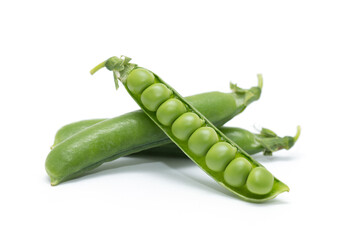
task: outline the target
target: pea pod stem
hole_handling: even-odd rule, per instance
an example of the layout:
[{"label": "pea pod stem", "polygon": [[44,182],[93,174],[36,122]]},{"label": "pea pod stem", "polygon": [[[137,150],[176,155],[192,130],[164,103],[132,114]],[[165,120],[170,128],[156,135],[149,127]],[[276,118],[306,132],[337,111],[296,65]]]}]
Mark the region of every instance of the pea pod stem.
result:
[{"label": "pea pod stem", "polygon": [[297,126],[297,130],[296,134],[293,139],[294,139],[294,141],[295,143],[298,139],[301,133],[301,127],[299,126]]},{"label": "pea pod stem", "polygon": [[295,143],[299,137],[301,132],[301,130],[300,126],[297,126],[297,131],[295,136],[294,137],[288,136],[286,136],[282,138],[277,137],[277,136],[274,132],[269,129],[263,128],[262,129],[259,134],[256,135],[256,141],[257,141],[263,146],[264,150],[263,149],[264,155],[272,155],[272,152],[279,151],[277,150],[285,149],[287,150],[291,148]]},{"label": "pea pod stem", "polygon": [[94,74],[99,70],[105,67],[106,61],[103,62],[99,64],[90,71],[90,74],[93,75]]},{"label": "pea pod stem", "polygon": [[[263,78],[261,74],[258,74],[257,77],[258,81],[258,85],[257,86],[247,90],[239,87],[238,86],[237,84],[230,83],[230,87],[233,93],[240,97],[238,99],[237,97],[237,102],[240,101],[242,101],[238,103],[242,106],[245,106],[240,110],[243,111],[247,105],[256,100],[255,98],[260,94],[260,90],[262,89],[263,85]],[[244,97],[242,99],[241,95],[242,96]]]},{"label": "pea pod stem", "polygon": [[261,88],[263,87],[263,79],[262,74],[257,74],[258,82],[258,87]]}]

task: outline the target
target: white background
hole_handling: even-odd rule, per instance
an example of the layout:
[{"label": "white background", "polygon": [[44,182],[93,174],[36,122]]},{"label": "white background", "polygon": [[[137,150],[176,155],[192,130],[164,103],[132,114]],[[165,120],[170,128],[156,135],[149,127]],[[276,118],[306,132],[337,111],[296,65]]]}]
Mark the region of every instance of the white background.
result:
[{"label": "white background", "polygon": [[[349,30],[348,1],[115,1],[2,1],[0,5],[0,22],[1,26],[0,49],[1,78],[0,95],[1,112],[0,239],[242,239],[296,239],[315,238],[348,239],[348,144]],[[57,129],[67,123],[84,119],[116,116],[138,108],[122,87],[116,93],[111,72],[104,70],[91,77],[88,70],[113,55],[126,55],[132,57],[134,62],[155,72],[184,96],[209,91],[229,91],[229,81],[236,82],[243,88],[257,84],[256,73],[262,73],[264,77],[264,89],[260,100],[249,107],[244,113],[228,123],[229,126],[239,126],[254,131],[254,126],[268,127],[280,135],[294,135],[298,124],[302,126],[302,135],[292,150],[276,152],[273,157],[255,156],[258,160],[280,179],[289,185],[291,190],[264,204],[247,203],[227,193],[188,159],[160,158],[122,158],[98,169],[92,174],[54,187],[50,186],[44,167],[45,160]]]}]

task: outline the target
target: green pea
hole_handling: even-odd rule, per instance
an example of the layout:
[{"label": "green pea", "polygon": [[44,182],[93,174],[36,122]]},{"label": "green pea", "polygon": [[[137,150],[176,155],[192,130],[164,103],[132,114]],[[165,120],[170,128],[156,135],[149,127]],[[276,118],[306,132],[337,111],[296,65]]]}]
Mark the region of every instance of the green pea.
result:
[{"label": "green pea", "polygon": [[193,132],[201,126],[203,125],[204,121],[197,114],[190,112],[183,114],[175,120],[172,126],[171,130],[174,136],[180,140],[184,141],[188,140],[188,139]]},{"label": "green pea", "polygon": [[246,185],[248,190],[253,193],[257,194],[262,195],[269,193],[272,189],[274,181],[274,177],[273,176],[269,171],[262,167],[255,167],[250,173],[247,179]]},{"label": "green pea", "polygon": [[173,98],[168,100],[161,104],[156,113],[157,118],[161,124],[166,125],[164,126],[169,126],[182,114],[186,112],[186,108],[184,104],[180,101],[177,99]]},{"label": "green pea", "polygon": [[218,142],[218,136],[216,132],[213,128],[209,127],[202,127],[198,129],[190,136],[190,137],[188,141],[188,147],[191,152],[198,156],[204,156],[212,145]]},{"label": "green pea", "polygon": [[252,166],[250,162],[246,159],[242,157],[237,157],[239,158],[234,159],[227,167],[224,172],[224,180],[230,185],[236,187],[240,187],[244,185],[249,174],[252,168]]},{"label": "green pea", "polygon": [[217,143],[211,147],[206,156],[206,164],[211,170],[216,171],[220,171],[224,170],[228,163],[234,158],[237,151],[237,149],[230,144],[226,142],[219,142]]},{"label": "green pea", "polygon": [[142,68],[138,68],[138,69],[133,70],[129,75],[127,79],[127,86],[130,91],[135,94],[140,94],[145,89],[149,86],[154,83],[154,76],[151,72],[147,70]]},{"label": "green pea", "polygon": [[169,99],[172,93],[173,92],[164,85],[165,84],[160,83],[156,83],[152,85],[145,89],[141,96],[141,101],[144,106],[149,110],[152,111],[156,111],[160,104]]}]

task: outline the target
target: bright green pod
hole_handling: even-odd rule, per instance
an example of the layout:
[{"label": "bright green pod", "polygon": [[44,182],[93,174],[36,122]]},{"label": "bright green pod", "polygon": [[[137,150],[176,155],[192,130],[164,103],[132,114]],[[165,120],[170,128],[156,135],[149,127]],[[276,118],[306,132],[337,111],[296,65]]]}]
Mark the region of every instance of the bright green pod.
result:
[{"label": "bright green pod", "polygon": [[[300,127],[297,128],[297,133],[295,137],[290,136],[280,137],[269,129],[263,128],[260,133],[253,133],[245,129],[234,127],[220,127],[214,122],[220,131],[238,145],[243,148],[244,151],[251,155],[262,152],[266,155],[272,155],[273,152],[284,149],[289,150],[297,140],[300,134]],[[104,118],[105,119],[95,119],[83,120],[65,125],[58,130],[55,136],[54,141],[53,148],[58,144],[78,133],[103,121],[108,120]],[[150,148],[139,153],[140,154],[153,155],[151,154],[173,156],[185,155],[174,143],[170,143],[157,147],[152,147],[151,143],[147,144]],[[199,128],[205,122],[193,113],[185,113],[188,114],[192,114],[199,119],[200,123],[195,129]],[[106,126],[111,133],[116,130],[107,126]],[[119,134],[116,131],[114,136],[120,138]],[[182,140],[188,139],[192,132],[188,134],[188,136]],[[187,98],[189,102],[192,97]],[[197,108],[197,104],[193,104]],[[208,118],[212,118],[208,114]],[[268,133],[264,132],[268,129]],[[172,126],[172,132],[173,130],[173,124]],[[180,119],[178,118],[175,122]],[[274,134],[269,134],[271,132]]]},{"label": "bright green pod", "polygon": [[207,167],[214,171],[220,171],[224,170],[228,163],[235,157],[237,150],[237,149],[230,144],[225,142],[218,142],[210,148],[205,159]]},{"label": "bright green pod", "polygon": [[161,104],[156,113],[156,115],[160,123],[166,126],[170,126],[180,115],[186,112],[186,108],[184,104],[180,101],[177,99],[173,98],[168,100]]},{"label": "bright green pod", "polygon": [[[200,156],[193,152],[193,148],[189,149],[189,138],[188,142],[178,141],[172,133],[171,127],[163,126],[158,120],[155,112],[144,106],[144,102],[142,98],[132,93],[127,87],[127,77],[133,70],[138,68],[137,65],[129,63],[130,58],[124,57],[120,58],[116,57],[112,57],[100,64],[90,71],[92,74],[104,67],[114,72],[114,80],[117,85],[118,79],[122,82],[128,92],[137,103],[148,116],[185,154],[199,166],[210,176],[219,183],[229,190],[242,198],[242,199],[254,202],[261,202],[276,197],[280,192],[289,191],[289,187],[273,176],[272,189],[267,193],[259,193],[250,191],[245,185],[239,188],[231,186],[224,181],[224,171],[218,172],[213,171],[206,166],[205,161],[205,156]],[[190,104],[183,97],[160,78],[154,74],[155,78],[155,84],[160,83],[166,86],[169,90],[173,92],[172,96],[183,102],[187,107],[189,111],[196,114],[205,121],[205,127],[213,129],[219,140],[227,142],[237,148],[237,157],[242,157],[248,160],[251,164],[253,168],[262,167],[262,165],[256,161],[236,144],[229,139],[212,124],[209,120]],[[208,141],[212,141],[210,137]],[[203,151],[204,148],[199,150]],[[142,94],[144,94],[145,90]]]},{"label": "bright green pod", "polygon": [[165,101],[171,97],[172,91],[165,86],[164,84],[160,83],[156,83],[152,85],[145,89],[141,95],[141,102],[145,107],[148,110],[152,111],[156,111],[161,104]]},{"label": "bright green pod", "polygon": [[216,132],[213,128],[209,127],[202,127],[198,129],[190,136],[190,137],[188,141],[188,147],[189,149],[194,155],[202,157],[203,156],[207,153],[211,146],[217,142],[218,142],[218,136]]},{"label": "bright green pod", "polygon": [[[103,163],[115,159],[119,156],[124,156],[135,153],[135,154],[149,156],[156,155],[167,156],[180,156],[185,157],[185,154],[173,143],[164,144],[170,139],[160,141],[162,146],[156,147],[159,143],[157,139],[156,126],[147,126],[148,132],[144,132],[145,135],[140,134],[138,139],[143,139],[140,144],[136,144],[130,139],[131,133],[124,135],[124,131],[128,129],[133,129],[140,133],[148,123],[153,123],[148,117],[141,118],[142,112],[137,111],[129,114],[123,120],[119,117],[108,119],[96,119],[84,120],[68,124],[59,129],[55,136],[53,148],[62,143],[62,145],[53,151],[55,154],[50,156],[51,162],[47,166],[50,170],[55,163],[61,168],[69,169],[68,173],[74,168],[70,165],[73,164],[75,169],[80,169],[79,174],[80,175],[98,166],[92,163],[88,164],[85,158],[80,161],[76,161],[77,156],[72,156],[74,152],[79,155],[84,155],[83,148],[89,150],[90,144],[97,145],[96,140],[112,139],[119,140],[121,148],[114,144],[110,144],[110,140],[103,142],[106,144],[99,144],[100,151],[108,156],[113,156],[110,158],[93,158],[95,162]],[[233,127],[220,127],[219,130],[233,141],[241,144],[237,144],[250,154],[253,154],[264,151],[264,153],[269,155],[273,151],[277,151],[281,149],[287,149],[291,148],[299,136],[300,132],[300,128],[298,128],[297,133],[295,137],[288,136],[280,138],[275,133],[271,134],[262,133],[267,130],[263,128],[260,134],[254,134],[244,129]],[[65,153],[63,158],[57,157],[57,152]],[[70,162],[62,161],[71,154]],[[51,174],[52,184],[58,184]],[[86,137],[88,141],[82,141],[82,136]],[[229,181],[224,174],[225,181],[229,184]],[[155,137],[152,139],[145,136],[150,136]],[[203,95],[201,93],[202,99],[206,99]],[[199,103],[193,102],[197,107]],[[207,164],[207,158],[209,152],[206,156],[206,166]],[[219,96],[225,93],[221,93],[215,96]],[[73,145],[76,151],[71,148]],[[72,137],[72,141],[67,140]],[[108,150],[105,146],[110,146]],[[79,176],[75,173],[74,177]],[[211,118],[217,114],[213,114]],[[268,133],[272,131],[268,129]],[[65,144],[61,142],[67,141]],[[193,97],[188,97],[189,100]],[[96,139],[93,137],[97,135]]]},{"label": "bright green pod", "polygon": [[57,145],[59,144],[70,137],[81,131],[85,130],[85,129],[94,125],[107,119],[90,119],[88,120],[84,120],[65,125],[58,130],[55,136],[54,142],[50,149],[52,149]]},{"label": "bright green pod", "polygon": [[240,187],[244,185],[249,174],[252,169],[252,165],[249,161],[242,157],[239,157],[231,161],[227,167],[224,172],[224,178],[227,183],[232,186],[236,187]]}]

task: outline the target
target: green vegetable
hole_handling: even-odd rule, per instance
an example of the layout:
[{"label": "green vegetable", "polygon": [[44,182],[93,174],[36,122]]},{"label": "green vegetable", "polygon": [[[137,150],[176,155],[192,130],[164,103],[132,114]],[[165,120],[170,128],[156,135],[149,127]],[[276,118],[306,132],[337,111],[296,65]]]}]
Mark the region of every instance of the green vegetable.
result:
[{"label": "green vegetable", "polygon": [[[250,154],[255,154],[263,151],[265,155],[271,155],[275,151],[283,149],[290,149],[294,144],[298,138],[300,133],[300,127],[298,127],[296,137],[287,136],[281,138],[269,129],[263,128],[259,134],[255,134],[245,129],[234,127],[219,127],[219,130],[225,135]],[[72,136],[83,130],[107,119],[92,119],[90,120],[85,120],[74,122],[64,126],[58,130],[55,136],[53,148],[60,143]],[[161,146],[148,149],[137,153],[139,155],[143,154],[150,155],[148,154],[167,155],[186,156],[174,143],[169,143]],[[114,136],[118,137],[117,132]],[[192,113],[185,113],[189,115]],[[202,122],[198,125],[201,126]],[[186,99],[192,99],[190,97]]]},{"label": "green vegetable", "polygon": [[[100,64],[90,72],[93,73],[104,67],[113,72],[116,87],[118,87],[118,79],[122,82],[126,89],[132,97],[142,109],[158,126],[181,150],[210,176],[222,185],[245,200],[256,202],[265,201],[276,197],[280,192],[289,191],[289,187],[271,175],[266,169],[221,132],[201,113],[182,97],[172,88],[155,74],[154,75],[155,81],[150,83],[141,94],[131,90],[138,87],[132,85],[138,82],[145,82],[140,80],[138,81],[128,82],[128,76],[135,70],[148,72],[148,70],[138,68],[137,65],[129,63],[130,59],[126,57],[122,58],[112,57]],[[224,175],[229,175],[230,172],[211,170],[206,164],[205,157],[210,148],[217,142],[227,143],[238,150],[234,159],[243,158],[251,164],[252,168],[248,178],[248,186],[243,178],[244,183],[241,187],[234,187],[225,181]],[[186,111],[195,114],[203,121],[203,125],[197,128],[188,140],[183,140],[176,137],[175,131],[170,127],[162,124],[157,117],[156,111],[160,105],[168,99],[177,99],[185,105]],[[186,132],[185,127],[179,126],[180,130],[177,129],[180,135]],[[273,178],[271,182],[268,172]],[[175,117],[181,117],[180,113]],[[186,122],[182,125],[187,126]],[[192,129],[191,124],[188,128]],[[245,176],[241,173],[241,177]]]},{"label": "green vegetable", "polygon": [[[197,128],[194,132],[189,138],[187,144],[187,146],[190,152],[195,156],[195,155],[201,157],[205,156],[208,151],[214,144],[218,142],[218,134],[210,125],[206,123],[208,125]],[[176,135],[172,133],[175,137],[176,137]]]},{"label": "green vegetable", "polygon": [[171,129],[174,135],[180,140],[184,141],[188,139],[195,130],[204,124],[204,120],[200,119],[198,115],[197,115],[193,113],[189,112],[181,115],[173,124]]},{"label": "green vegetable", "polygon": [[158,109],[156,113],[157,115],[157,117],[160,123],[167,126],[170,126],[178,116],[186,112],[186,109],[183,103],[176,99],[169,99],[161,105]]},{"label": "green vegetable", "polygon": [[271,191],[273,187],[274,179],[273,175],[263,167],[257,167],[253,169],[252,170],[248,176],[246,184],[247,189],[251,192],[257,194],[266,194]]},{"label": "green vegetable", "polygon": [[107,119],[91,119],[89,120],[84,120],[65,125],[58,130],[55,136],[54,143],[51,147],[52,150],[57,144],[58,144],[62,142],[73,135],[83,130],[96,124],[105,120]]},{"label": "green vegetable", "polygon": [[160,105],[161,104],[166,100],[170,98],[172,91],[167,88],[164,84],[158,83],[156,83],[145,89],[141,96],[141,100],[144,106],[151,111],[156,111]]},{"label": "green vegetable", "polygon": [[215,171],[223,171],[231,160],[235,157],[237,150],[236,148],[225,142],[220,142],[215,144],[214,144],[207,153],[206,158],[206,165],[211,169]]},{"label": "green vegetable", "polygon": [[231,127],[221,127],[220,130],[227,136],[231,139],[238,145],[244,149],[247,153],[251,154],[255,154],[259,152],[263,152],[265,156],[266,155],[273,155],[271,153],[279,150],[284,149],[288,150],[293,147],[293,146],[298,139],[300,135],[301,129],[298,125],[296,134],[294,137],[288,136],[282,137],[282,138],[269,129],[263,127],[259,134],[254,134],[244,129]]},{"label": "green vegetable", "polygon": [[[51,179],[51,184],[56,185],[63,181],[71,179],[85,174],[89,171],[99,166],[105,162],[114,160],[120,157],[166,144],[172,142],[141,110],[125,114],[121,116],[105,120],[101,119],[83,121],[65,126],[57,132],[52,151],[48,154],[45,165],[47,172]],[[260,97],[262,82],[260,77],[258,86],[247,90],[239,88],[235,85],[231,85],[233,93],[212,92],[204,93],[188,97],[187,100],[195,106],[215,124],[221,126],[245,109],[247,105],[256,100]],[[165,118],[169,120],[166,114],[164,114]],[[135,86],[135,89],[142,89]]]},{"label": "green vegetable", "polygon": [[130,90],[138,94],[139,94],[148,86],[153,83],[154,83],[154,78],[153,74],[148,71],[144,71],[141,69],[137,69],[131,73],[128,78],[130,79],[128,81],[129,85],[130,86],[128,86]]},{"label": "green vegetable", "polygon": [[244,158],[240,157],[238,157],[231,161],[227,167],[224,173],[224,178],[226,182],[232,186],[236,187],[240,187],[244,185],[246,181],[246,180],[250,173],[252,169],[252,166],[250,162]]}]

